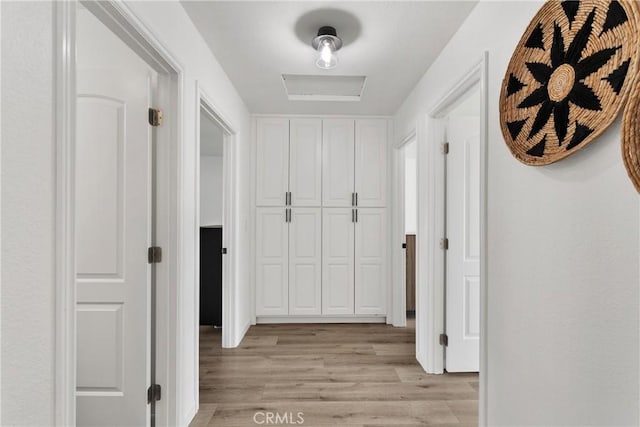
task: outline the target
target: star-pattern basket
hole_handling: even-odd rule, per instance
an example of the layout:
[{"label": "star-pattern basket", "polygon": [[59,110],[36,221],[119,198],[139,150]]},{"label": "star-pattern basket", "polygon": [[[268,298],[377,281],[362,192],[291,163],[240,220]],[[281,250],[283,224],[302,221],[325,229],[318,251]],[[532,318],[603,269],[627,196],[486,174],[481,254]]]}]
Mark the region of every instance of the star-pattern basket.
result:
[{"label": "star-pattern basket", "polygon": [[503,81],[500,97],[500,117],[503,136],[513,155],[527,165],[545,165],[561,160],[582,148],[602,133],[615,119],[625,103],[637,73],[640,35],[638,25],[640,8],[634,0],[615,1],[599,0],[565,1],[551,0],[543,5],[530,24],[516,48]]}]

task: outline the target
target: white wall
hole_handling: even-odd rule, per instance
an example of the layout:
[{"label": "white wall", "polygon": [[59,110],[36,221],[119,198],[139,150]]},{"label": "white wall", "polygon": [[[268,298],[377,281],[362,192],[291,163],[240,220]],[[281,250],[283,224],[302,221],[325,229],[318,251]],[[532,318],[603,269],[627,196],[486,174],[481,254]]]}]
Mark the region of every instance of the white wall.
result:
[{"label": "white wall", "polygon": [[2,417],[0,425],[52,425],[54,414],[54,285],[55,269],[53,253],[54,241],[54,187],[55,183],[53,125],[53,24],[51,3],[3,2],[1,31],[2,79],[1,99],[2,131],[1,221],[2,293],[1,321],[2,325]]},{"label": "white wall", "polygon": [[200,226],[222,225],[222,200],[223,178],[223,158],[218,156],[201,155],[200,160]]},{"label": "white wall", "polygon": [[[620,120],[590,146],[558,164],[537,168],[523,165],[512,157],[503,140],[499,126],[498,101],[501,81],[514,48],[529,22],[542,2],[480,2],[399,110],[395,122],[396,141],[400,140],[467,71],[478,62],[483,51],[489,51],[488,205],[488,425],[639,425],[639,362],[640,199],[626,176],[620,153]],[[419,162],[425,162],[424,141],[419,141]]]},{"label": "white wall", "polygon": [[[2,3],[2,169],[2,322],[2,425],[54,425],[54,308],[54,260],[55,166],[53,110],[53,96],[54,2]],[[250,170],[250,120],[247,108],[179,3],[180,2],[135,2],[127,4],[183,67],[183,134],[181,224],[182,239],[179,290],[181,334],[177,343],[179,374],[177,387],[178,405],[172,411],[177,423],[186,425],[196,411],[197,373],[195,346],[199,334],[194,322],[195,270],[195,166],[200,154],[195,152],[196,110],[196,79],[209,95],[217,108],[237,132],[238,156],[238,213],[235,270],[239,285],[235,299],[234,313],[240,326],[234,333],[238,343],[244,329],[250,323],[249,272],[238,266],[250,264],[249,253],[249,177],[242,172]]]}]

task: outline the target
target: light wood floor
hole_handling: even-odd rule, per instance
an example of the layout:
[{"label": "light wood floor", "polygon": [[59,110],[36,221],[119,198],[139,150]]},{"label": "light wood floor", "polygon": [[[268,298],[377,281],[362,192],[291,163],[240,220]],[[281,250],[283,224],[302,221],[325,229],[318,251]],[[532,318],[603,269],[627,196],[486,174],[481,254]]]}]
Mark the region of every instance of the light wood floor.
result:
[{"label": "light wood floor", "polygon": [[400,328],[379,324],[315,325],[260,325],[252,326],[238,349],[220,349],[220,330],[202,326],[200,332],[200,411],[190,426],[252,426],[255,412],[293,413],[294,420],[298,412],[303,412],[304,426],[427,426],[477,426],[478,375],[474,374],[426,375],[415,360],[414,327]]}]

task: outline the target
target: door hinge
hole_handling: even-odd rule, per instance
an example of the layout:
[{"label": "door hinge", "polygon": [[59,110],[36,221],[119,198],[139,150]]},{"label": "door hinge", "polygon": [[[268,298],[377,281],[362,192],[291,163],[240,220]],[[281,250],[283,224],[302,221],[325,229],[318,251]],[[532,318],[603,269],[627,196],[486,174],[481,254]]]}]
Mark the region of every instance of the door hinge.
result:
[{"label": "door hinge", "polygon": [[445,155],[449,153],[449,143],[447,142],[442,144],[441,149],[442,154],[446,154]]},{"label": "door hinge", "polygon": [[163,114],[162,110],[151,108],[149,108],[148,112],[148,116],[149,124],[154,127],[163,125]]},{"label": "door hinge", "polygon": [[221,255],[223,255],[227,254],[227,248],[223,248],[225,247],[221,248]]},{"label": "door hinge", "polygon": [[155,247],[149,247],[148,250],[148,263],[152,264],[153,263],[160,263],[162,260],[162,251],[161,247],[153,246]]},{"label": "door hinge", "polygon": [[440,345],[444,346],[448,346],[448,335],[446,334],[440,334],[439,337],[439,341]]},{"label": "door hinge", "polygon": [[402,249],[406,249],[407,248],[407,244],[406,243],[402,243]]},{"label": "door hinge", "polygon": [[449,248],[449,242],[448,238],[442,238],[440,241],[440,248],[444,250],[448,250]]},{"label": "door hinge", "polygon": [[161,386],[158,384],[153,384],[148,388],[147,393],[148,403],[159,401],[161,400]]}]

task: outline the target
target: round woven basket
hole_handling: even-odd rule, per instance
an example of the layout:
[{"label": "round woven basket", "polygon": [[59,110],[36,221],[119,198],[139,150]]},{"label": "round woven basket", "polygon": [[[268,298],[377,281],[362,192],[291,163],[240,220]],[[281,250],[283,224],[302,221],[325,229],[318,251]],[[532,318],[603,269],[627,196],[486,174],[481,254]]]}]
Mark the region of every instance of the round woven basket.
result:
[{"label": "round woven basket", "polygon": [[638,55],[640,6],[633,0],[613,1],[601,0],[564,1],[551,0],[543,5],[530,24],[516,48],[503,81],[500,97],[500,117],[503,136],[513,155],[527,165],[545,165],[561,160],[582,148],[602,133],[614,121],[627,98],[638,68]]},{"label": "round woven basket", "polygon": [[625,165],[627,172],[637,191],[640,193],[640,99],[640,81],[638,81],[634,87],[624,112],[622,131],[622,152]]}]

